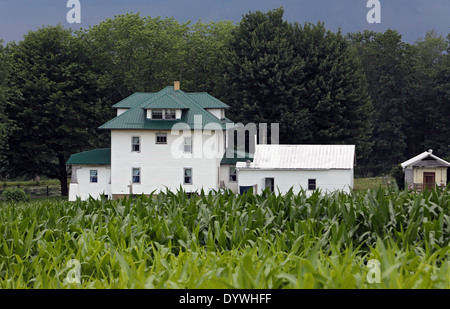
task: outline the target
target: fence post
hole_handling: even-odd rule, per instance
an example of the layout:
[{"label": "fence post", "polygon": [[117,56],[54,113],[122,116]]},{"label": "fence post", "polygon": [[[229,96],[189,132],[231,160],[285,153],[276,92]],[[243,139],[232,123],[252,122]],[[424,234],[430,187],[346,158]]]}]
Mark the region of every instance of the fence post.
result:
[{"label": "fence post", "polygon": [[47,196],[49,196],[49,186],[47,186]]}]

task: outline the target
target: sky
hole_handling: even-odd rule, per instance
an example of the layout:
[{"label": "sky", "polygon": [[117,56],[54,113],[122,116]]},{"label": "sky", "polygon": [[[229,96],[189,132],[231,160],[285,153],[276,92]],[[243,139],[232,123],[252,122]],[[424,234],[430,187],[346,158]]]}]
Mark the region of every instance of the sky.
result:
[{"label": "sky", "polygon": [[284,18],[290,22],[298,22],[302,24],[309,22],[315,23],[319,21],[324,22],[326,28],[336,32],[339,28],[344,33],[371,30],[382,32],[388,29],[397,30],[402,36],[404,42],[412,43],[423,38],[427,32],[434,29],[437,33],[446,37],[450,31],[450,0],[378,0],[381,6],[380,13],[381,23],[368,23],[366,15],[373,7],[367,7],[368,0],[220,0],[78,0],[81,5],[81,24],[67,22],[67,13],[72,9],[67,7],[68,0],[0,0],[0,39],[5,42],[20,41],[27,32],[44,26],[61,24],[67,28],[80,29],[95,25],[108,18],[131,12],[153,17],[172,17],[181,22],[201,20],[205,22],[211,21],[230,20],[238,24],[244,14],[259,10],[265,12],[282,6],[285,11]]}]

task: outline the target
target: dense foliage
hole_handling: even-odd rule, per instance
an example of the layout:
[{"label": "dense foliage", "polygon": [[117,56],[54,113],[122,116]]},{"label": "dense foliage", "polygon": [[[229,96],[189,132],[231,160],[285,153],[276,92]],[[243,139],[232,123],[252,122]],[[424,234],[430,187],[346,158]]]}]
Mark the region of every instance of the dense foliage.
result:
[{"label": "dense foliage", "polygon": [[1,196],[3,201],[8,202],[23,202],[29,200],[29,197],[23,189],[17,188],[7,188],[2,192]]},{"label": "dense foliage", "polygon": [[[184,193],[163,192],[151,198],[145,197],[116,201],[96,200],[69,202],[0,203],[0,288],[9,288],[223,288],[449,288],[450,195],[448,191],[416,193],[391,189],[356,191],[349,195],[340,193],[322,195],[317,192],[309,197],[304,192],[279,196],[266,192],[261,196],[255,196],[250,193],[238,196],[228,192],[218,195],[200,193],[198,197],[189,197]],[[380,283],[370,283],[367,279],[368,269],[367,262],[372,259],[379,260],[381,269]],[[70,260],[80,261],[80,284],[65,281],[71,269]]]},{"label": "dense foliage", "polygon": [[0,178],[33,177],[38,175],[60,179],[63,196],[67,193],[65,162],[71,153],[109,145],[108,132],[98,132],[97,127],[114,116],[112,105],[138,91],[157,91],[179,79],[182,89],[188,91],[205,91],[229,104],[228,116],[235,122],[254,123],[280,123],[280,143],[309,143],[356,144],[358,161],[356,172],[361,175],[381,175],[387,173],[404,160],[431,148],[442,158],[450,157],[449,137],[450,93],[450,36],[445,38],[431,30],[414,44],[403,43],[400,33],[390,29],[382,33],[368,31],[344,34],[327,30],[323,23],[291,23],[283,19],[284,9],[276,9],[265,13],[258,11],[245,14],[238,25],[228,21],[203,23],[179,22],[171,18],[142,17],[138,14],[120,15],[92,27],[74,32],[59,26],[47,26],[28,33],[22,41],[0,46]]}]

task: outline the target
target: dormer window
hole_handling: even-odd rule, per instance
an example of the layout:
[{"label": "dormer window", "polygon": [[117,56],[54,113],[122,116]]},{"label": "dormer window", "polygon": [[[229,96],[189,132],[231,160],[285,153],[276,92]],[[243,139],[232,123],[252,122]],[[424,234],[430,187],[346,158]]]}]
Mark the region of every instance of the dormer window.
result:
[{"label": "dormer window", "polygon": [[176,118],[176,111],[171,109],[166,109],[165,112],[165,119],[168,120],[175,120]]},{"label": "dormer window", "polygon": [[147,112],[147,118],[154,120],[176,120],[181,118],[181,113],[182,113],[181,109],[148,109]]},{"label": "dormer window", "polygon": [[156,109],[151,111],[152,119],[159,120],[163,119],[163,110],[158,110]]}]

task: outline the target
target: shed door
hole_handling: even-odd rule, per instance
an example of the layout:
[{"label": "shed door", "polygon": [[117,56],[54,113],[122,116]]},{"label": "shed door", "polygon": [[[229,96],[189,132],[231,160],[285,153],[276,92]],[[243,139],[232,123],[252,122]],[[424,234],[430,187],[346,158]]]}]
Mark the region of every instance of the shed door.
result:
[{"label": "shed door", "polygon": [[424,180],[424,187],[427,187],[429,191],[430,190],[434,190],[433,189],[435,186],[435,173],[433,172],[424,172],[423,178]]}]

